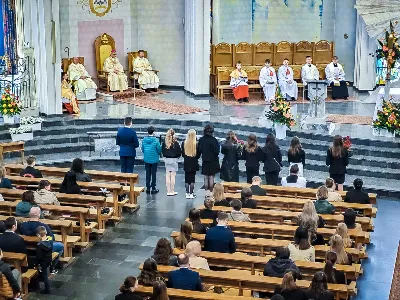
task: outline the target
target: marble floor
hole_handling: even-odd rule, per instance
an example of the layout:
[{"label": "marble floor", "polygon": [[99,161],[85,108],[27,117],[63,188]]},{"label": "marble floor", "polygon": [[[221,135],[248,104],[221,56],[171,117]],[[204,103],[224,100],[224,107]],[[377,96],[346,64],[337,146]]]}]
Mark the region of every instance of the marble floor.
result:
[{"label": "marble floor", "polygon": [[[96,242],[94,246],[78,256],[77,260],[67,268],[63,270],[51,280],[53,295],[43,295],[31,293],[28,299],[75,300],[112,300],[117,293],[120,285],[125,277],[129,275],[138,276],[138,265],[151,255],[158,239],[162,237],[169,237],[171,232],[178,229],[181,223],[185,219],[190,208],[201,205],[204,198],[204,190],[200,190],[202,178],[199,174],[196,179],[198,183],[196,189],[198,197],[193,200],[185,200],[184,195],[184,174],[178,171],[176,189],[179,194],[175,197],[166,197],[165,181],[163,169],[160,168],[157,181],[160,193],[156,195],[150,195],[142,194],[139,199],[141,207],[137,214],[126,214],[123,221],[115,227],[109,228],[105,236]],[[358,293],[354,300],[380,300],[388,299],[396,251],[400,237],[398,212],[400,208],[400,202],[392,199],[380,199],[378,202],[379,211],[374,222],[375,230],[371,235],[372,244],[368,248],[368,259],[363,262],[364,273],[357,283]],[[118,165],[103,165],[94,162],[87,164],[87,168],[118,171]],[[144,169],[138,166],[135,170],[141,178],[144,178]]]}]

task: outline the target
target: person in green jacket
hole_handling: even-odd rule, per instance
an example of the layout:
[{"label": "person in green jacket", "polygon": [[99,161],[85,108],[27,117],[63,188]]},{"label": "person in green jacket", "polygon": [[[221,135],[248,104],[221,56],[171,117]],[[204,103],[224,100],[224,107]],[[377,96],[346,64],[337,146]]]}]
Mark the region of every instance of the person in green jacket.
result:
[{"label": "person in green jacket", "polygon": [[335,206],[333,205],[327,200],[328,196],[328,191],[327,186],[323,185],[318,188],[316,195],[317,199],[314,204],[316,210],[318,214],[334,214],[335,212]]}]

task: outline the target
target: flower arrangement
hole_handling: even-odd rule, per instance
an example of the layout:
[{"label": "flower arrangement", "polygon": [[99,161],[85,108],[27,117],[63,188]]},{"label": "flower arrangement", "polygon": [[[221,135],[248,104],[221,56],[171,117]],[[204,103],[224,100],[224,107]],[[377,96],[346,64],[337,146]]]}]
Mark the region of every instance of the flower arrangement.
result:
[{"label": "flower arrangement", "polygon": [[290,102],[286,101],[281,94],[279,87],[277,90],[277,95],[275,100],[270,102],[270,108],[268,112],[266,114],[267,119],[271,120],[274,123],[285,125],[290,129],[291,127],[295,126],[296,123],[291,112],[291,107]]},{"label": "flower arrangement", "polygon": [[397,20],[394,24],[390,21],[390,31],[386,30],[385,31],[385,36],[382,38],[378,40],[378,42],[381,47],[380,49],[376,50],[376,53],[377,59],[382,59],[382,58],[386,60],[389,68],[391,69],[394,68],[395,64],[400,58],[400,49],[396,32],[394,30],[394,26],[398,24]]},{"label": "flower arrangement", "polygon": [[25,133],[32,132],[32,127],[28,126],[20,126],[16,128],[10,128],[9,131],[10,134],[21,134]]},{"label": "flower arrangement", "polygon": [[45,120],[44,119],[40,117],[22,117],[20,120],[20,124],[23,125],[31,125],[41,123]]},{"label": "flower arrangement", "polygon": [[396,133],[394,132],[400,133],[400,103],[395,103],[388,101],[383,101],[383,103],[382,110],[379,110],[377,114],[377,119],[373,121],[373,125],[372,123],[373,128],[381,129],[385,129],[389,131],[388,132],[392,133]]},{"label": "flower arrangement", "polygon": [[348,150],[352,150],[351,149],[352,144],[350,136],[345,136],[347,137],[343,137],[343,147]]},{"label": "flower arrangement", "polygon": [[0,102],[0,112],[4,115],[14,116],[15,115],[19,115],[21,111],[22,105],[17,96],[11,93],[9,88],[6,88],[4,93],[2,94]]}]

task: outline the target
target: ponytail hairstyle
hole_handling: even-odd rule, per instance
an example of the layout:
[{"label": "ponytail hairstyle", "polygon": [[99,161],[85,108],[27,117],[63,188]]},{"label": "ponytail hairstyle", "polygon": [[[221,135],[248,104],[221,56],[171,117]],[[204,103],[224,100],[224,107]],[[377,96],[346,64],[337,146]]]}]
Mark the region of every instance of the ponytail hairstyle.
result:
[{"label": "ponytail hairstyle", "polygon": [[175,132],[172,128],[168,130],[165,139],[165,144],[167,149],[170,149],[176,141]]},{"label": "ponytail hairstyle", "polygon": [[250,153],[252,153],[256,152],[257,146],[258,148],[257,138],[255,134],[250,134],[248,137],[247,143],[245,147],[245,150]]},{"label": "ponytail hairstyle", "polygon": [[124,281],[124,282],[119,289],[121,293],[127,293],[132,290],[131,289],[136,287],[137,283],[137,279],[136,278],[132,276],[128,276]]},{"label": "ponytail hairstyle", "polygon": [[337,255],[335,252],[329,251],[328,251],[326,255],[326,263],[323,270],[327,278],[328,283],[336,283],[335,271],[334,266],[337,260]]},{"label": "ponytail hairstyle", "polygon": [[181,224],[181,228],[179,236],[176,238],[175,243],[175,247],[179,248],[180,249],[185,249],[188,243],[191,239],[192,232],[193,230],[193,226],[191,222],[189,221],[185,221],[185,222]]}]

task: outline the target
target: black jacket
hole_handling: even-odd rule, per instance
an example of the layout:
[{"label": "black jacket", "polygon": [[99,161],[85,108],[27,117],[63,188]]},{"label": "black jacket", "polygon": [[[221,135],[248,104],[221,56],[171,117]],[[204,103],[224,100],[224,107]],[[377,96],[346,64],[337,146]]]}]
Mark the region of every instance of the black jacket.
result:
[{"label": "black jacket", "polygon": [[200,153],[198,149],[197,149],[195,157],[191,157],[186,155],[185,156],[184,143],[183,141],[181,147],[182,151],[182,155],[184,159],[184,171],[187,172],[195,172],[199,170],[199,165],[198,161],[200,156]]},{"label": "black jacket", "polygon": [[200,215],[201,219],[209,219],[213,220],[213,222],[212,226],[215,226],[216,224],[216,220],[218,216],[218,211],[214,210],[210,210],[210,209],[205,208],[201,210],[200,211]]},{"label": "black jacket", "polygon": [[0,260],[0,273],[4,275],[6,278],[12,289],[14,294],[21,292],[20,287],[17,281],[13,275],[11,270],[8,264]]},{"label": "black jacket", "polygon": [[5,252],[11,252],[27,254],[27,251],[25,243],[22,237],[15,233],[11,232],[6,232],[0,235],[0,249]]},{"label": "black jacket", "polygon": [[276,287],[274,293],[274,295],[277,294],[281,295],[285,300],[307,300],[306,296],[305,291],[299,288],[290,291],[286,290],[282,290],[280,287]]},{"label": "black jacket", "polygon": [[262,149],[258,146],[257,147],[255,151],[256,152],[248,152],[245,147],[243,150],[241,159],[245,160],[245,164],[246,168],[259,169],[260,165],[260,162],[264,161],[264,153]]},{"label": "black jacket", "polygon": [[246,208],[255,209],[257,208],[257,203],[256,201],[252,199],[249,199],[246,201],[241,200],[242,204],[242,208]]},{"label": "black jacket", "polygon": [[349,162],[348,151],[345,149],[343,149],[343,154],[339,157],[333,157],[331,149],[328,149],[327,152],[326,161],[326,165],[329,166],[329,173],[332,174],[338,175],[342,175],[346,174],[346,168]]},{"label": "black jacket", "polygon": [[199,155],[203,156],[202,157],[202,161],[205,162],[218,162],[219,164],[219,155],[220,147],[218,141],[215,137],[207,135],[205,135],[199,139],[198,144]]},{"label": "black jacket", "polygon": [[192,221],[193,229],[193,233],[204,234],[205,234],[208,228],[206,225],[199,222],[195,222],[193,223]]},{"label": "black jacket", "polygon": [[220,201],[216,201],[214,204],[214,206],[222,206],[231,207],[230,202],[228,199],[224,199]]},{"label": "black jacket", "polygon": [[264,153],[264,172],[268,173],[271,172],[278,172],[281,170],[282,164],[282,155],[279,146],[275,145],[276,146],[268,147],[266,146],[262,149]]},{"label": "black jacket", "polygon": [[230,182],[239,182],[239,163],[238,161],[241,156],[241,149],[240,145],[230,142],[226,141],[221,147],[221,152],[224,156],[221,166],[220,178],[225,181]]},{"label": "black jacket", "polygon": [[124,293],[121,293],[115,296],[115,300],[142,300],[143,298],[137,295],[133,292],[128,292]]},{"label": "black jacket", "polygon": [[43,178],[43,176],[40,170],[35,169],[34,167],[28,166],[24,169],[24,170],[20,172],[20,176],[25,176],[25,174],[29,174],[33,176],[35,178]]},{"label": "black jacket", "polygon": [[317,295],[315,292],[310,291],[306,291],[306,299],[309,300],[333,300],[335,299],[334,294],[330,291],[327,290]]},{"label": "black jacket", "polygon": [[42,268],[46,268],[50,266],[52,262],[52,256],[53,244],[52,239],[51,237],[47,237],[45,241],[41,241],[37,244],[36,259],[36,265],[41,267]]},{"label": "black jacket", "polygon": [[266,190],[265,190],[259,186],[257,185],[252,185],[250,188],[252,192],[253,195],[256,196],[265,196],[267,195]]},{"label": "black jacket", "polygon": [[263,275],[266,276],[283,278],[284,274],[289,270],[293,270],[299,273],[300,273],[299,269],[291,259],[285,259],[273,258],[268,261],[264,267]]},{"label": "black jacket", "polygon": [[303,149],[299,149],[301,150],[297,153],[293,155],[288,150],[288,160],[289,164],[292,163],[302,163],[304,167],[305,163],[305,153]]},{"label": "black jacket", "polygon": [[162,144],[162,153],[165,158],[179,158],[181,155],[181,149],[179,144],[176,140],[173,144],[172,147],[171,146],[168,150],[166,147],[165,140]]},{"label": "black jacket", "polygon": [[353,189],[346,193],[344,200],[344,202],[352,203],[369,204],[370,204],[370,199],[368,193],[361,190]]}]

